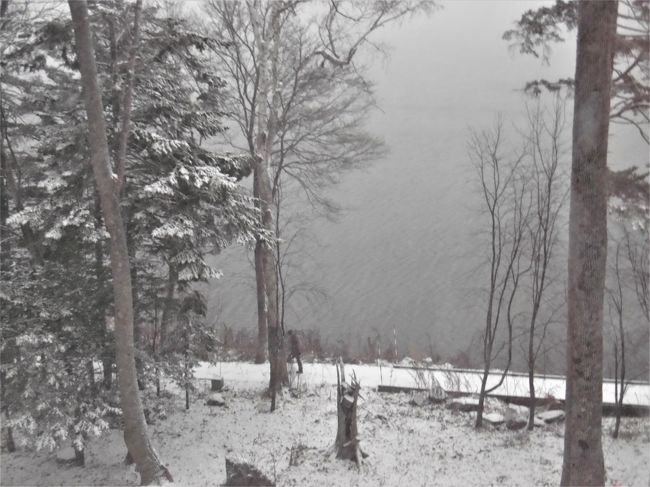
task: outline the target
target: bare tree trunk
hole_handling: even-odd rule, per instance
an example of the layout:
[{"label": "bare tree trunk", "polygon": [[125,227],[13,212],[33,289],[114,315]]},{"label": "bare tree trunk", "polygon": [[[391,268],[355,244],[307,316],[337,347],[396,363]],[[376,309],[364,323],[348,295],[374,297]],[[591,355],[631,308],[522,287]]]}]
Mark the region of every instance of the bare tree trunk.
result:
[{"label": "bare tree trunk", "polygon": [[481,386],[479,396],[479,401],[476,420],[475,423],[475,428],[482,428],[482,422],[484,409],[484,405],[486,394],[486,386],[489,375],[490,368],[490,364],[486,362],[484,368],[481,381]]},{"label": "bare tree trunk", "polygon": [[625,391],[625,373],[626,369],[625,350],[624,308],[624,297],[620,261],[620,257],[621,243],[617,241],[614,265],[612,269],[614,276],[614,289],[608,289],[610,300],[610,318],[612,305],[616,313],[616,326],[612,323],[614,327],[614,341],[613,345],[614,357],[615,401],[615,426],[611,436],[618,439],[621,419],[622,407]]},{"label": "bare tree trunk", "polygon": [[133,308],[129,259],[125,228],[110,165],[110,155],[92,39],[86,1],[68,0],[75,36],[75,41],[81,75],[82,92],[87,114],[92,167],[96,182],[105,223],[110,236],[110,249],[115,307],[115,343],[121,403],[124,420],[124,437],[127,448],[135,460],[143,485],[160,482],[163,477],[171,480],[171,476],[159,459],[149,439],[142,405],[138,389],[134,355],[133,330]]},{"label": "bare tree trunk", "polygon": [[[257,338],[255,363],[265,363],[267,356],[267,333],[268,335],[267,324],[264,269],[263,266],[263,241],[258,237],[254,251],[256,282],[256,289],[258,324],[258,334]],[[254,171],[254,196],[259,199],[259,172],[256,168]],[[258,207],[260,203],[255,203]]]},{"label": "bare tree trunk", "polygon": [[[528,363],[528,374],[529,396],[530,400],[529,409],[529,415],[527,428],[530,432],[534,429],[534,425],[536,400],[536,393],[534,385],[534,372],[535,374],[534,359],[529,358]],[[532,345],[532,337],[529,346],[529,357],[532,357],[533,352]],[[531,335],[533,332],[534,328],[531,328]]]},{"label": "bare tree trunk", "polygon": [[[260,206],[262,227],[271,235],[275,234],[272,209],[273,201],[273,194],[270,174],[273,145],[277,130],[275,117],[278,102],[277,83],[277,72],[280,26],[281,2],[272,2],[269,11],[269,25],[265,29],[263,24],[266,20],[257,10],[255,5],[249,3],[248,6],[255,32],[256,41],[259,46],[259,86],[257,110],[257,134],[255,140],[255,153],[254,174]],[[260,250],[264,280],[270,373],[269,392],[271,396],[271,411],[275,410],[277,392],[281,390],[282,384],[286,379],[286,366],[282,359],[283,340],[277,305],[277,278],[274,248],[275,243],[263,240]]]},{"label": "bare tree trunk", "polygon": [[255,265],[257,296],[258,318],[258,333],[256,347],[255,363],[264,363],[267,358],[267,332],[268,334],[267,325],[264,278],[262,255],[262,242],[258,240],[255,247]]},{"label": "bare tree trunk", "polygon": [[[503,382],[511,364],[513,328],[512,306],[517,293],[521,276],[528,271],[520,267],[522,244],[530,209],[525,200],[525,184],[519,181],[517,173],[523,156],[515,157],[512,163],[505,162],[501,154],[502,132],[502,122],[500,119],[492,132],[474,133],[470,142],[470,154],[479,178],[479,182],[490,223],[489,228],[489,255],[488,259],[490,270],[482,356],[484,365],[475,428],[481,428],[483,415],[485,396],[500,386]],[[499,381],[487,390],[487,382],[491,365],[498,353],[493,350],[499,326],[505,313],[508,327],[508,338],[504,345],[507,350],[507,362]],[[506,208],[506,203],[511,206],[510,217]]]},{"label": "bare tree trunk", "polygon": [[619,402],[619,366],[618,345],[616,340],[613,345],[614,360],[615,402],[615,426],[611,436],[615,439],[617,439],[619,434],[620,422],[621,405]]},{"label": "bare tree trunk", "polygon": [[616,399],[617,406],[616,409],[616,414],[615,427],[613,435],[614,438],[618,438],[619,431],[620,427],[623,403],[626,387],[626,369],[625,346],[625,339],[623,327],[623,321],[621,318],[619,321],[620,345],[621,356],[620,361],[620,375],[618,395]]},{"label": "bare tree trunk", "polygon": [[616,30],[618,2],[602,2],[580,1],[578,8],[578,39],[575,84],[572,167],[569,230],[566,416],[563,467],[561,485],[605,485],[605,475],[602,445],[603,310],[607,248],[607,205],[606,184],[608,133],[614,45]]},{"label": "bare tree trunk", "polygon": [[556,95],[548,122],[539,103],[532,112],[527,109],[530,129],[528,140],[530,151],[530,164],[528,170],[532,184],[531,196],[533,209],[529,226],[530,256],[529,264],[530,272],[530,299],[532,308],[528,332],[528,347],[527,358],[530,405],[528,423],[528,430],[533,430],[535,417],[536,401],[534,378],[537,356],[542,347],[549,320],[541,322],[541,336],[536,345],[536,336],[541,309],[549,304],[542,299],[546,294],[548,275],[556,244],[558,215],[563,207],[567,193],[557,186],[561,176],[558,169],[560,153],[560,140],[565,124],[564,110],[565,104],[562,98]]}]

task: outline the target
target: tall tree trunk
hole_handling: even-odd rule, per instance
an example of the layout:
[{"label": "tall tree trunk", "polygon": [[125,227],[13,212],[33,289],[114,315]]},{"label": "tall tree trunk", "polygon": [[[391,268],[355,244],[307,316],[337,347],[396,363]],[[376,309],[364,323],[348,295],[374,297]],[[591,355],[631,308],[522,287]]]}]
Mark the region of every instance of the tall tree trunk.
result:
[{"label": "tall tree trunk", "polygon": [[[260,68],[257,113],[257,134],[255,140],[254,178],[256,178],[262,225],[269,235],[274,235],[275,229],[273,221],[273,194],[270,174],[273,143],[276,136],[276,113],[279,103],[277,89],[277,68],[280,31],[281,27],[280,18],[281,2],[271,2],[269,14],[269,24],[267,28],[262,27],[265,20],[256,9],[256,5],[248,4],[255,31],[256,42],[259,47],[259,64]],[[271,412],[275,409],[276,395],[287,375],[286,366],[282,360],[283,338],[279,323],[277,304],[277,282],[274,243],[263,240],[261,247],[261,260],[264,278],[270,371],[269,391],[271,396]]]},{"label": "tall tree trunk", "polygon": [[124,437],[127,448],[135,460],[143,485],[159,482],[164,478],[171,480],[171,476],[159,459],[149,439],[142,404],[138,390],[134,354],[133,331],[133,308],[129,259],[125,228],[110,166],[110,156],[92,38],[89,25],[87,3],[81,0],[68,0],[75,36],[75,41],[81,75],[82,92],[87,115],[92,167],[96,182],[105,223],[110,236],[110,249],[113,289],[115,305],[115,343],[121,404],[124,420]]},{"label": "tall tree trunk", "polygon": [[603,323],[604,290],[607,250],[607,206],[606,183],[609,116],[614,44],[616,32],[618,2],[609,1],[601,2],[580,1],[578,8],[578,31],[573,130],[572,168],[569,230],[566,415],[563,467],[561,485],[604,485],[605,475],[601,436],[602,431]]},{"label": "tall tree trunk", "polygon": [[264,363],[267,358],[267,320],[266,311],[265,290],[263,264],[263,260],[262,255],[263,251],[262,247],[263,243],[258,239],[254,250],[255,256],[256,292],[257,301],[258,333],[256,347],[255,363]]},{"label": "tall tree trunk", "polygon": [[[267,322],[263,260],[263,242],[259,237],[256,242],[254,253],[254,257],[256,281],[256,290],[258,325],[258,333],[256,347],[255,363],[265,363],[267,356]],[[254,171],[254,196],[258,199],[256,203],[259,209],[259,171],[257,166]]]}]

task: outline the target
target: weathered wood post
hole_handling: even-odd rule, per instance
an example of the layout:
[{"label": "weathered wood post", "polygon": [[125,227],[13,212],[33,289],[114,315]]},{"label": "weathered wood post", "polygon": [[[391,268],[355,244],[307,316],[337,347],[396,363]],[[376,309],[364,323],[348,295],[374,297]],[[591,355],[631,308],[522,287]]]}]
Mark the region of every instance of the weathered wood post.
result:
[{"label": "weathered wood post", "polygon": [[337,434],[335,442],[336,456],[338,458],[351,460],[360,465],[362,458],[366,456],[359,446],[359,441],[357,423],[357,403],[359,395],[360,385],[354,374],[349,385],[345,381],[344,365],[340,359],[337,365],[337,407],[338,419]]}]

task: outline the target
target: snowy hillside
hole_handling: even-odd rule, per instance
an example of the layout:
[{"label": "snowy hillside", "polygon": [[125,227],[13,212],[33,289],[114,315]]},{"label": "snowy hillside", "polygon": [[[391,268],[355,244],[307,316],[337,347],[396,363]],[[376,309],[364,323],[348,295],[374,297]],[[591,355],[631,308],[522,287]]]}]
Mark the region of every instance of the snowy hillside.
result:
[{"label": "snowy hillside", "polygon": [[[561,473],[564,423],[550,423],[531,432],[510,430],[503,425],[476,432],[473,427],[473,413],[453,411],[444,404],[415,405],[412,394],[379,394],[368,387],[362,389],[363,398],[359,407],[359,424],[363,448],[369,455],[359,471],[352,462],[335,459],[331,452],[336,432],[336,389],[307,368],[300,389],[285,392],[278,411],[269,414],[269,401],[261,396],[265,383],[247,381],[244,373],[240,380],[229,370],[231,378],[222,394],[226,407],[206,406],[206,391],[193,398],[191,409],[185,412],[181,394],[171,394],[166,400],[167,419],[157,418],[151,428],[153,442],[179,485],[214,486],[226,482],[225,457],[253,464],[280,486],[376,486],[557,485]],[[137,484],[138,476],[132,467],[124,466],[125,448],[119,430],[112,430],[108,435],[92,442],[86,451],[86,468],[68,466],[48,452],[3,454],[1,485],[116,485]],[[624,418],[621,438],[615,441],[607,436],[603,438],[608,485],[627,486],[648,485],[650,470],[647,461],[650,450],[650,424],[647,418]],[[504,413],[505,404],[491,399],[485,412]],[[612,418],[605,418],[604,432],[612,427]],[[233,364],[241,369],[246,370],[245,364]]]}]

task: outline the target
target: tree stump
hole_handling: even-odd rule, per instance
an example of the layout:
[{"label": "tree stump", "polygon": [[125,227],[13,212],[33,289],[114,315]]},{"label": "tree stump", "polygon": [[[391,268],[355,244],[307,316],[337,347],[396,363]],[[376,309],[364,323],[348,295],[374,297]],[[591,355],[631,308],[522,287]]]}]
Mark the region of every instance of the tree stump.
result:
[{"label": "tree stump", "polygon": [[342,360],[337,365],[337,416],[338,420],[336,440],[335,441],[336,457],[342,459],[346,459],[354,461],[358,466],[361,464],[362,458],[366,456],[361,449],[359,445],[359,441],[357,423],[357,403],[359,395],[360,385],[354,374],[349,384],[345,382],[345,374]]},{"label": "tree stump", "polygon": [[222,390],[224,386],[224,379],[222,378],[217,378],[215,379],[211,379],[211,391],[214,392],[218,392]]}]

